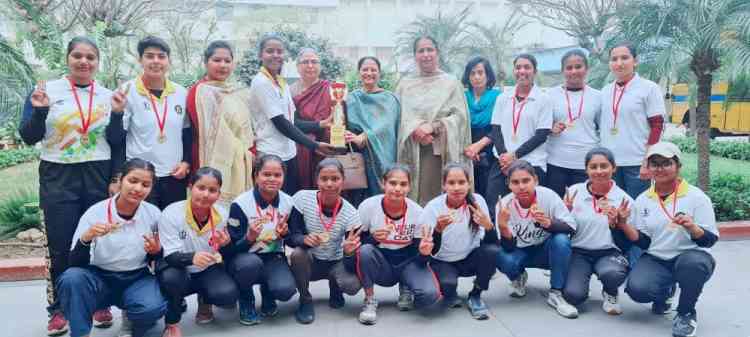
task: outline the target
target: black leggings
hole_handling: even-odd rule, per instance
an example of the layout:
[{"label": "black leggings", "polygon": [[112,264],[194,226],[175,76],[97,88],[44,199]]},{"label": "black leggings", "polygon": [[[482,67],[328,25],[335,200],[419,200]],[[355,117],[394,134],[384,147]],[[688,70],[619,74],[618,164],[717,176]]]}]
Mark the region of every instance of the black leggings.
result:
[{"label": "black leggings", "polygon": [[294,277],[283,253],[268,253],[260,254],[245,252],[237,255],[233,257],[228,266],[230,272],[238,285],[241,298],[249,298],[252,293],[252,287],[256,284],[261,284],[261,291],[264,300],[272,299],[275,300],[288,301],[296,292],[296,286]]},{"label": "black leggings", "polygon": [[590,285],[590,281],[592,274],[596,274],[598,278],[602,283],[604,291],[608,294],[613,296],[617,296],[619,286],[623,284],[628,273],[628,261],[626,257],[616,249],[600,250],[589,250],[574,248],[571,255],[570,263],[566,282],[563,293],[566,300],[571,304],[578,305],[584,302],[588,297]]},{"label": "black leggings", "polygon": [[108,197],[108,186],[111,175],[111,164],[109,160],[67,164],[54,163],[42,160],[39,165],[39,186],[40,206],[44,214],[44,226],[47,242],[49,265],[49,277],[47,286],[48,312],[53,313],[59,311],[56,286],[59,277],[68,267],[68,257],[70,252],[72,239],[81,216],[92,205]]},{"label": "black leggings", "polygon": [[161,271],[158,276],[159,281],[161,285],[163,294],[167,297],[168,303],[168,308],[165,319],[167,324],[175,324],[179,322],[181,318],[182,312],[181,301],[187,296],[196,293],[200,295],[204,303],[222,306],[226,306],[233,305],[237,300],[239,293],[236,283],[234,281],[224,269],[223,263],[211,266],[203,271],[198,273],[189,273],[185,268],[168,267]]},{"label": "black leggings", "polygon": [[494,262],[499,252],[499,246],[492,244],[482,244],[481,246],[473,250],[465,259],[453,262],[441,261],[433,258],[430,262],[431,267],[437,276],[443,297],[449,298],[456,297],[457,293],[458,277],[466,277],[475,276],[474,285],[483,291],[488,289],[490,280],[495,271],[495,266]]},{"label": "black leggings", "polygon": [[187,196],[187,178],[179,179],[169,176],[157,177],[155,184],[154,184],[151,192],[147,197],[146,201],[156,206],[161,210],[163,210],[172,203],[179,201],[185,200]]},{"label": "black leggings", "polygon": [[677,310],[679,314],[695,313],[695,306],[706,282],[711,278],[715,267],[715,260],[707,251],[692,249],[684,252],[670,260],[663,260],[647,253],[643,254],[631,272],[625,290],[634,301],[639,303],[660,302],[666,301],[675,283],[679,285],[681,290]]}]

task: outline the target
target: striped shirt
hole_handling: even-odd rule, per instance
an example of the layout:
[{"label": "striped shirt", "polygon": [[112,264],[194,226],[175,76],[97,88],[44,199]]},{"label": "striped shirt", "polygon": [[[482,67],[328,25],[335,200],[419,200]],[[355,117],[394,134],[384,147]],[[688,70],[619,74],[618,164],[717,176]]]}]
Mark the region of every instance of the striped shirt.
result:
[{"label": "striped shirt", "polygon": [[[319,246],[310,249],[314,257],[321,260],[338,260],[343,258],[343,242],[345,238],[346,232],[353,229],[361,224],[357,210],[345,199],[341,198],[342,204],[335,220],[328,233],[328,241]],[[318,207],[317,190],[303,190],[296,193],[293,197],[295,209],[303,215],[306,233],[325,233],[323,222],[331,222],[333,220],[324,214],[321,214]]]}]

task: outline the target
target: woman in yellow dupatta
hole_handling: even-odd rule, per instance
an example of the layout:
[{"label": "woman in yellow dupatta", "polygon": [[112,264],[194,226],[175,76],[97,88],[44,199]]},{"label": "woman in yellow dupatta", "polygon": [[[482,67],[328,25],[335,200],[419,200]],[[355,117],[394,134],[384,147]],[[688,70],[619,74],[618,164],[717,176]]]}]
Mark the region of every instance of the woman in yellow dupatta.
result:
[{"label": "woman in yellow dupatta", "polygon": [[247,108],[249,95],[246,89],[237,88],[225,82],[235,68],[232,47],[226,41],[213,41],[204,52],[204,61],[206,69],[206,76],[191,87],[188,93],[187,109],[193,126],[194,137],[192,155],[196,167],[212,166],[221,172],[225,183],[221,191],[220,202],[227,205],[237,196],[252,187],[252,169],[253,155],[250,151],[254,141],[254,134]]},{"label": "woman in yellow dupatta", "polygon": [[454,77],[439,69],[439,49],[434,39],[430,37],[419,37],[414,43],[413,49],[418,70],[416,74],[401,79],[395,93],[401,103],[401,120],[398,136],[398,161],[409,166],[414,176],[409,197],[423,205],[441,193],[441,169],[448,162],[458,162],[469,167],[469,171],[473,172],[471,160],[463,154],[465,148],[471,144],[471,132],[466,101],[462,84]]}]

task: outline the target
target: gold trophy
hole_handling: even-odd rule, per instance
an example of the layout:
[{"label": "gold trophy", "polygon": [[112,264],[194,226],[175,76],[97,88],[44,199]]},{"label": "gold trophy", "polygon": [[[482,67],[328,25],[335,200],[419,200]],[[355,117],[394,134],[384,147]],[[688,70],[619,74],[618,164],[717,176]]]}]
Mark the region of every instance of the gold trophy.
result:
[{"label": "gold trophy", "polygon": [[346,148],[345,135],[345,130],[346,132],[342,102],[347,98],[348,90],[345,83],[337,82],[332,82],[330,91],[331,97],[335,104],[332,110],[333,117],[332,120],[332,124],[330,128],[330,144],[337,148]]}]

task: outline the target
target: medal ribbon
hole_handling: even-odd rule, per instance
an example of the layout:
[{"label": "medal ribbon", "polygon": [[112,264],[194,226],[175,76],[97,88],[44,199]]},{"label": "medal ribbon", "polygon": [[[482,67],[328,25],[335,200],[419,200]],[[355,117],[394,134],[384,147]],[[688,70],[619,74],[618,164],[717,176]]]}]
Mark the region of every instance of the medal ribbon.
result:
[{"label": "medal ribbon", "polygon": [[[674,190],[672,194],[669,195],[673,195],[673,201],[672,210],[671,214],[668,212],[661,197],[657,195],[658,201],[659,199],[659,204],[662,210],[665,214],[670,220],[670,221],[674,221],[674,218],[676,211],[678,200],[678,196],[677,196],[679,184],[679,180],[677,179],[676,178],[674,185]],[[667,200],[669,197],[668,195]]]},{"label": "medal ribbon", "polygon": [[[597,198],[592,194],[592,201],[593,207],[596,213],[602,213],[602,209],[598,208],[597,203]],[[606,200],[607,200],[608,193],[610,192],[613,186],[613,181],[610,180],[609,185],[609,187],[607,191],[602,198]]]},{"label": "medal ribbon", "polygon": [[168,109],[168,97],[164,97],[164,104],[162,117],[160,119],[158,112],[155,98],[149,91],[149,96],[150,100],[157,122],[158,127],[160,131],[160,135],[165,135],[164,131]]},{"label": "medal ribbon", "polygon": [[[613,86],[612,110],[613,114],[613,128],[617,128],[617,121],[619,113],[620,104],[623,96],[625,92],[626,88],[630,81],[626,81],[622,86],[622,90],[618,90],[618,84],[616,82]],[[618,91],[619,91],[619,96],[617,96]]]},{"label": "medal ribbon", "polygon": [[517,130],[519,125],[522,112],[525,106],[528,101],[528,96],[526,97],[520,102],[518,112],[516,110],[518,87],[516,87],[514,97],[512,97],[512,118],[513,136],[517,135]]},{"label": "medal ribbon", "polygon": [[567,110],[569,119],[569,123],[573,124],[572,123],[581,117],[583,109],[584,103],[584,101],[585,85],[581,91],[581,95],[579,107],[578,112],[576,118],[573,118],[569,95],[567,89],[564,89],[567,105]]},{"label": "medal ribbon", "polygon": [[513,204],[515,209],[518,215],[523,219],[529,218],[531,215],[532,206],[536,203],[536,193],[535,193],[532,199],[531,204],[525,215],[521,213],[521,208],[520,203],[517,198],[516,200],[514,197]]},{"label": "medal ribbon", "polygon": [[323,218],[323,207],[322,202],[319,195],[319,191],[316,197],[318,205],[318,213],[319,219],[324,228],[325,232],[330,232],[330,231],[335,223],[342,203],[340,196],[337,200],[337,202],[334,207],[331,219],[329,222],[325,222]]},{"label": "medal ribbon", "polygon": [[72,79],[68,78],[74,98],[78,108],[79,115],[81,122],[81,127],[79,133],[83,136],[87,136],[88,130],[91,122],[94,92],[95,82],[93,79],[90,84],[88,107],[88,116],[84,119],[83,110],[77,93],[77,89]]},{"label": "medal ribbon", "polygon": [[402,209],[403,213],[401,223],[400,225],[396,223],[392,220],[388,214],[383,214],[385,215],[384,220],[384,226],[386,227],[390,224],[394,225],[395,228],[398,234],[404,234],[406,226],[406,222],[407,208],[408,208],[405,198],[403,201]]}]

